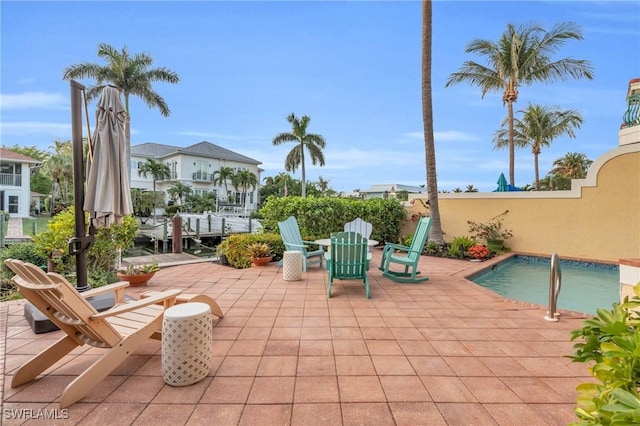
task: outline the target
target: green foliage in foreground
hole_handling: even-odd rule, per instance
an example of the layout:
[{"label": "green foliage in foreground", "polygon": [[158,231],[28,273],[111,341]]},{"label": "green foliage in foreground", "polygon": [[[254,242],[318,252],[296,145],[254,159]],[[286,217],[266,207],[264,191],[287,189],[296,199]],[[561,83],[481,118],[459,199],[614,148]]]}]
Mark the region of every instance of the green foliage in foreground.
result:
[{"label": "green foliage in foreground", "polygon": [[259,212],[266,232],[279,233],[277,222],[286,220],[289,216],[294,216],[297,220],[303,239],[312,240],[319,238],[326,238],[333,232],[342,231],[345,223],[349,222],[358,217],[372,224],[373,228],[371,238],[380,242],[397,242],[399,237],[401,220],[406,219],[406,210],[397,200],[377,198],[365,200],[345,198],[315,197],[269,197]]},{"label": "green foliage in foreground", "polygon": [[[135,218],[126,215],[121,224],[115,224],[107,228],[99,229],[95,236],[94,245],[87,251],[87,262],[89,274],[96,282],[90,280],[91,284],[104,284],[115,281],[115,266],[117,253],[133,246],[134,240],[138,226]],[[55,216],[49,223],[49,230],[33,237],[33,243],[35,247],[35,252],[42,257],[52,259],[56,272],[63,274],[69,279],[73,279],[73,274],[75,270],[75,261],[74,256],[69,254],[68,242],[75,234],[75,225],[74,208],[72,207]],[[89,223],[88,214],[84,220]]]},{"label": "green foliage in foreground", "polygon": [[634,289],[636,295],[630,301],[627,297],[622,304],[615,303],[612,310],[598,309],[596,317],[583,321],[583,328],[572,332],[572,340],[581,339],[574,346],[576,355],[571,356],[574,362],[595,362],[590,368],[590,372],[599,383],[588,382],[578,385],[578,407],[574,410],[580,420],[573,425],[621,425],[640,424],[640,396],[638,389],[640,382],[640,315],[632,309],[640,307],[640,289],[637,285]]},{"label": "green foliage in foreground", "polygon": [[11,280],[14,275],[10,269],[4,265],[4,260],[9,259],[17,259],[34,264],[46,270],[47,263],[47,259],[36,253],[34,244],[30,242],[23,243],[11,244],[0,250],[0,301],[13,300],[21,297]]}]

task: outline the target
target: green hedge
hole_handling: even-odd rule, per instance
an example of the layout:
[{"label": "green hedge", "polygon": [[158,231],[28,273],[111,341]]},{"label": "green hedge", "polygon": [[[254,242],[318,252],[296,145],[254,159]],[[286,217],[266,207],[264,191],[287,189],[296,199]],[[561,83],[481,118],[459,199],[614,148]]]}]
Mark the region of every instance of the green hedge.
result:
[{"label": "green hedge", "polygon": [[365,200],[352,198],[310,197],[272,197],[268,198],[264,205],[259,212],[262,218],[261,222],[266,232],[279,233],[277,222],[285,220],[290,216],[296,217],[303,239],[310,240],[321,238],[326,238],[333,232],[342,231],[345,223],[349,222],[359,217],[372,224],[373,228],[371,238],[380,242],[398,242],[401,221],[406,218],[406,209],[395,199],[387,199],[377,198]]},{"label": "green hedge", "polygon": [[251,267],[251,262],[249,257],[246,252],[247,246],[256,242],[269,244],[271,248],[274,257],[273,260],[277,261],[281,259],[284,251],[284,246],[280,235],[271,233],[253,234],[242,233],[240,234],[233,234],[227,237],[217,248],[218,255],[224,255],[231,266],[240,269]]}]

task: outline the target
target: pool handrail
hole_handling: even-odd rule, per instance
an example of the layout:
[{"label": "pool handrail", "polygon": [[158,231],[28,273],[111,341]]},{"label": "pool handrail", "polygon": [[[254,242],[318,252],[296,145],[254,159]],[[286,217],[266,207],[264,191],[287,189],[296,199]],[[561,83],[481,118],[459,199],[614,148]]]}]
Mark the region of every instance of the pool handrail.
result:
[{"label": "pool handrail", "polygon": [[561,289],[562,273],[561,275],[560,260],[557,253],[553,253],[551,256],[550,276],[549,285],[549,305],[548,310],[544,318],[547,321],[557,322],[560,315],[557,311],[556,313],[558,297]]}]

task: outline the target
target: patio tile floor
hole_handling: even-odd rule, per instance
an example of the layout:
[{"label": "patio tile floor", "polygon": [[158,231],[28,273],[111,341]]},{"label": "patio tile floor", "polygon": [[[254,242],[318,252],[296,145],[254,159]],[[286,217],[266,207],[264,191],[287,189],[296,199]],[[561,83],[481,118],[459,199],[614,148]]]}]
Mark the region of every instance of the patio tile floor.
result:
[{"label": "patio tile floor", "polygon": [[163,382],[161,367],[161,343],[149,340],[79,402],[68,408],[68,419],[18,419],[7,413],[56,409],[63,388],[102,353],[100,349],[84,347],[74,350],[34,381],[15,389],[10,388],[12,376],[21,364],[61,336],[61,332],[34,335],[23,317],[24,300],[0,303],[0,357],[3,424],[91,424],[174,425],[180,424],[263,425],[563,425],[575,419],[576,385],[591,380],[586,365],[574,364],[565,356],[572,353],[569,331],[580,327],[585,316],[564,311],[559,323],[544,322],[545,307],[506,300],[466,280],[464,276],[488,265],[423,256],[419,267],[431,280],[417,285],[393,283],[376,270],[381,251],[375,250],[370,276],[371,299],[366,300],[362,286],[355,281],[336,281],[331,299],[326,297],[326,271],[312,266],[299,282],[286,282],[275,262],[265,267],[238,270],[206,262],[165,268],[158,272],[147,287],[127,289],[133,297],[145,291],[178,288],[188,292],[212,295],[225,313],[224,319],[214,319],[213,369],[205,380],[187,387],[170,387]]}]

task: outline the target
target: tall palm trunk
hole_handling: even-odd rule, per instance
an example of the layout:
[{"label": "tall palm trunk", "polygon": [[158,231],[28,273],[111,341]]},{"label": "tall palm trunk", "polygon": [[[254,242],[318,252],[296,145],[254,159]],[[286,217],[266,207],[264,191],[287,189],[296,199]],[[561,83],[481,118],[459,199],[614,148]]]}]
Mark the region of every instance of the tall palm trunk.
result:
[{"label": "tall palm trunk", "polygon": [[305,167],[304,150],[304,146],[302,143],[301,148],[301,173],[302,183],[301,194],[302,198],[306,198],[306,172]]},{"label": "tall palm trunk", "polygon": [[539,189],[539,159],[538,157],[539,153],[534,151],[534,180],[534,187],[537,192]]},{"label": "tall palm trunk", "polygon": [[509,127],[508,131],[509,133],[508,137],[509,153],[509,180],[510,185],[515,186],[515,155],[514,132],[514,122],[513,101],[509,100],[507,101],[508,111],[508,119]]},{"label": "tall palm trunk", "polygon": [[430,230],[429,240],[440,245],[444,244],[442,233],[440,216],[439,212],[436,167],[435,146],[433,128],[432,85],[431,77],[432,57],[432,4],[431,0],[423,0],[422,4],[423,20],[422,43],[422,97],[426,166],[427,188],[428,192],[429,212],[432,223]]}]

